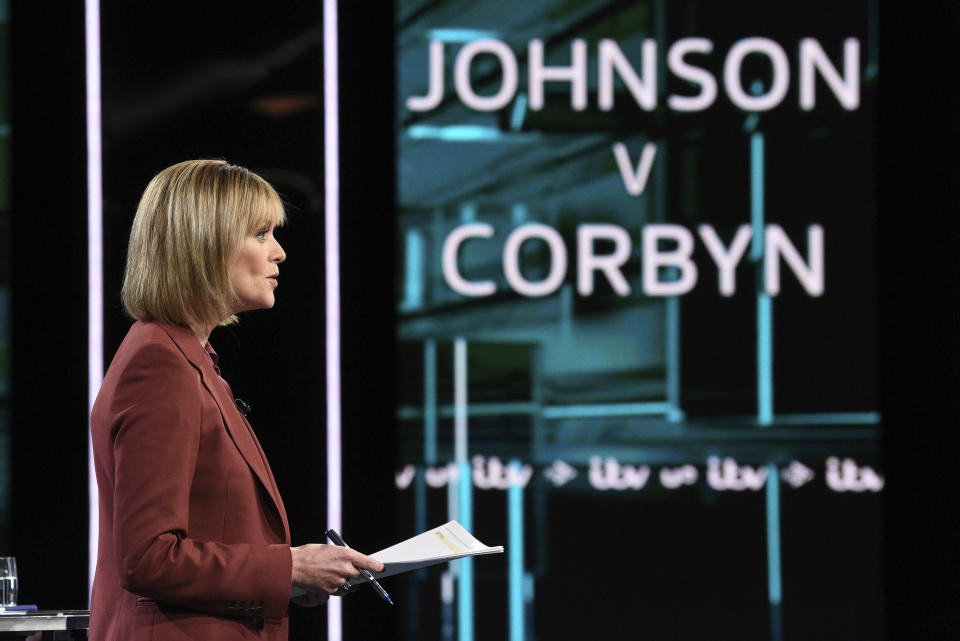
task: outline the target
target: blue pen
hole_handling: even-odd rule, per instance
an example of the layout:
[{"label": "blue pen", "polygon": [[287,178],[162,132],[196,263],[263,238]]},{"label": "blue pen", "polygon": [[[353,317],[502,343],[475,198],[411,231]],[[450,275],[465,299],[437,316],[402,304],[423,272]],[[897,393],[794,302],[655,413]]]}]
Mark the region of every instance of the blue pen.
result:
[{"label": "blue pen", "polygon": [[[394,605],[389,595],[369,571],[365,569],[357,568],[360,572],[368,581],[378,594],[391,605]],[[334,529],[328,529],[326,535],[335,545],[350,548]]]}]

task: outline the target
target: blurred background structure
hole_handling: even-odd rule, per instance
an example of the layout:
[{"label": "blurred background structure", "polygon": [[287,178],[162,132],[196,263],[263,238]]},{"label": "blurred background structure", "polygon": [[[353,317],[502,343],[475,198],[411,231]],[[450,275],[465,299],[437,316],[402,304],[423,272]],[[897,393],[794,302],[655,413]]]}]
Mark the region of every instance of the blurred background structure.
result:
[{"label": "blurred background structure", "polygon": [[[402,494],[414,531],[452,515],[472,520],[479,537],[523,548],[503,569],[485,561],[410,583],[422,600],[408,611],[409,638],[477,638],[616,634],[635,625],[653,638],[701,638],[712,629],[735,638],[878,638],[882,628],[879,427],[875,282],[875,149],[878,22],[874,3],[772,6],[761,2],[722,6],[707,2],[545,2],[516,7],[494,2],[396,3],[397,261],[396,268],[400,458],[414,477]],[[698,276],[691,292],[676,296],[648,295],[644,237],[652,225],[711,226],[728,247],[742,225],[761,238],[768,223],[783,226],[802,254],[812,257],[807,228],[825,227],[825,291],[811,296],[784,268],[784,289],[772,297],[765,286],[763,241],[752,242],[729,294],[719,292],[717,269],[698,238],[692,257]],[[689,58],[716,78],[724,78],[724,58],[735,43],[760,34],[790,51],[790,91],[775,110],[746,113],[723,96],[697,114],[673,109],[668,95],[693,95],[698,89],[667,71],[670,44],[693,35],[710,39],[714,52]],[[858,40],[857,106],[842,106],[822,80],[815,109],[800,107],[800,39],[815,36],[840,70],[846,38]],[[585,251],[616,252],[610,231],[593,248],[578,241],[584,225],[624,230],[623,289],[597,273],[595,290],[585,294],[577,272]],[[640,107],[625,82],[614,84],[612,108],[602,106],[602,50],[612,40],[645,82],[656,72],[656,107]],[[549,282],[558,252],[566,256],[567,270],[544,295],[522,294],[506,272],[511,233],[543,224],[560,240],[553,248],[539,234],[519,249],[520,272],[527,282]],[[542,105],[535,102],[533,41],[541,41],[545,66],[570,70],[576,48],[583,45],[586,106],[578,108],[569,79],[544,83]],[[463,294],[451,285],[443,250],[456,229],[489,224],[488,236],[463,242],[456,267],[466,280],[494,283],[489,295]],[[614,149],[620,143],[631,152],[631,171],[648,142],[657,145],[650,176],[642,195],[627,193]],[[587,533],[617,557],[614,579],[597,581],[596,568],[576,554]],[[763,96],[776,84],[768,64],[745,64],[738,82]],[[436,82],[427,53],[436,42],[443,46],[446,94],[418,106]],[[488,100],[512,86],[505,71],[516,59],[519,79],[496,111],[467,106],[465,87]],[[460,70],[470,45],[488,53],[474,57],[467,86]],[[437,620],[457,622],[448,632],[424,629]],[[442,485],[435,476],[444,466],[460,473]],[[473,494],[461,489],[468,470],[473,474]],[[681,616],[692,602],[704,618]],[[500,473],[510,460],[522,474]],[[553,613],[584,612],[573,621]]]},{"label": "blurred background structure", "polygon": [[[450,641],[635,636],[653,639],[949,639],[956,622],[958,516],[955,506],[958,358],[956,253],[960,124],[955,83],[957,8],[948,2],[907,10],[890,2],[735,3],[593,0],[522,3],[396,0],[376,7],[339,2],[339,189],[343,532],[357,549],[376,550],[454,517],[504,554],[386,580],[398,607],[389,610],[364,591],[343,600],[342,637]],[[103,2],[99,8],[102,148],[102,356],[106,365],[128,327],[118,297],[129,224],[142,188],[157,170],[188,157],[220,157],[250,167],[271,181],[289,204],[289,225],[277,234],[289,255],[277,307],[212,336],[231,387],[254,408],[251,418],[275,471],[297,544],[321,540],[327,522],[325,217],[327,200],[324,119],[324,3],[176,2],[151,7]],[[88,282],[86,77],[83,5],[51,8],[15,0],[0,4],[0,553],[18,556],[22,599],[46,607],[84,607],[87,597],[87,494]],[[790,77],[781,101],[772,109],[744,110],[730,94],[725,66],[732,48],[752,36],[781,47]],[[667,58],[671,43],[697,36],[713,45],[684,59],[716,79],[718,92],[710,107],[683,113],[670,98],[695,96],[702,87]],[[532,41],[542,41],[543,66],[569,68],[583,42],[586,106],[575,106],[570,81],[530,82]],[[623,65],[616,66],[611,109],[601,104],[603,39],[613,41],[640,80],[659,78],[643,107]],[[753,52],[738,70],[746,101],[778,92],[775,55]],[[816,38],[838,79],[818,68],[813,109],[802,106],[803,38]],[[340,638],[327,624],[327,610],[293,610],[292,639]],[[775,248],[764,231],[781,227],[797,258],[779,259],[781,290],[770,294],[764,256]],[[648,257],[677,249],[677,240],[646,243],[647,236],[664,229],[693,238],[689,262],[657,268]],[[597,269],[591,290],[578,279],[578,262],[587,251],[616,259],[622,282]],[[744,237],[734,280],[724,285],[710,233],[728,250]],[[643,193],[630,194],[625,176],[655,146]],[[651,293],[651,281],[676,285],[694,268],[695,285],[673,296]],[[811,291],[816,254],[816,227],[823,233],[823,291]],[[441,74],[431,76],[431,42],[443,47]],[[844,68],[849,38],[859,43],[854,73]],[[844,104],[839,86],[856,80],[856,104]],[[470,293],[451,273],[489,290]],[[458,230],[473,230],[458,247],[451,243]],[[585,244],[585,227],[602,237]],[[446,91],[430,97],[438,76]]]}]

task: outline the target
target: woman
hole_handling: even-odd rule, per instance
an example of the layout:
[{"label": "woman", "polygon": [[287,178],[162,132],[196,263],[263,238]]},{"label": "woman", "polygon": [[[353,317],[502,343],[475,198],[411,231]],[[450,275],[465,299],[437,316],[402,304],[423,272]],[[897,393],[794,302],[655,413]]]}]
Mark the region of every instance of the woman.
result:
[{"label": "woman", "polygon": [[135,320],[106,373],[91,415],[94,462],[99,489],[100,532],[98,561],[92,596],[90,638],[96,641],[188,639],[286,639],[288,606],[292,586],[308,591],[295,602],[312,606],[344,591],[347,580],[360,576],[359,568],[382,571],[382,563],[348,549],[324,544],[291,548],[288,521],[270,468],[251,427],[238,410],[228,384],[221,377],[208,336],[215,327],[235,322],[235,313],[272,307],[284,252],[272,233],[284,220],[283,205],[271,185],[249,170],[212,159],[175,164],[154,177],[142,196],[131,231],[122,295],[126,309]]}]

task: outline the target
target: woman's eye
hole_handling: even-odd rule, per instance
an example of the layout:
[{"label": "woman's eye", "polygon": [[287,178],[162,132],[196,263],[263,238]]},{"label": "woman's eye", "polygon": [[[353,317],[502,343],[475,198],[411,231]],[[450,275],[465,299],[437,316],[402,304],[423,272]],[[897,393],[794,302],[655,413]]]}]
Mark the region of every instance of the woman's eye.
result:
[{"label": "woman's eye", "polygon": [[269,230],[265,229],[264,230],[258,231],[256,234],[256,238],[260,240],[265,240],[265,237],[269,231]]}]

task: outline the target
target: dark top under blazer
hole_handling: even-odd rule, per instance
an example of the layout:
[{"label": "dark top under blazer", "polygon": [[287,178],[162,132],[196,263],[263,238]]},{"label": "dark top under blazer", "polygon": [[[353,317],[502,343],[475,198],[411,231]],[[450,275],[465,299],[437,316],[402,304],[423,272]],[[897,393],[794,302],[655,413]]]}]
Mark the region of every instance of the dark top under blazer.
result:
[{"label": "dark top under blazer", "polygon": [[292,568],[287,517],[272,474],[255,435],[219,379],[210,358],[189,328],[137,321],[129,331],[107,371],[91,415],[93,454],[99,493],[99,553],[91,601],[91,641],[125,641],[286,639]]}]

